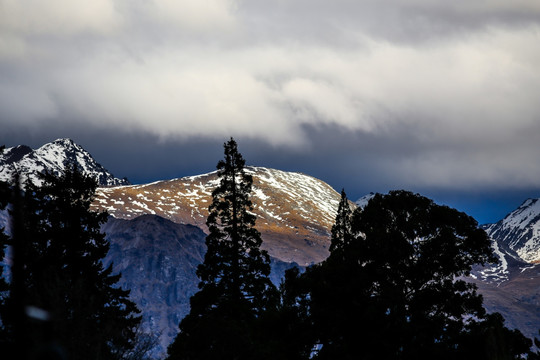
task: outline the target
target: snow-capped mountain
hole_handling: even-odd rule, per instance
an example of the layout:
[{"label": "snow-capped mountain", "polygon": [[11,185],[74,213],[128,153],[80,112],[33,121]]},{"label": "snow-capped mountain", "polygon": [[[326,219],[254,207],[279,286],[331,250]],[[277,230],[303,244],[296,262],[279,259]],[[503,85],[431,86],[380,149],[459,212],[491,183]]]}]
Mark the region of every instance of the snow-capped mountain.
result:
[{"label": "snow-capped mountain", "polygon": [[[271,256],[286,262],[294,262],[303,265],[319,262],[327,257],[330,240],[330,230],[335,218],[340,196],[332,187],[320,180],[303,174],[258,167],[248,167],[245,171],[253,176],[253,190],[251,199],[254,206],[253,212],[257,215],[256,227],[261,232],[263,240],[263,248],[267,250]],[[206,231],[206,219],[208,215],[208,207],[212,201],[211,194],[219,180],[216,173],[212,173],[141,185],[124,186],[98,189],[93,207],[98,210],[107,210],[113,217],[121,219],[132,219],[144,214],[158,215],[179,224],[193,224]]]},{"label": "snow-capped mountain", "polygon": [[529,337],[538,337],[538,331],[540,327],[540,199],[528,199],[503,219],[496,223],[482,226],[492,240],[492,246],[495,254],[498,259],[497,263],[484,266],[476,266],[471,273],[471,278],[477,285],[484,298],[484,306],[491,312],[500,312],[506,320],[507,327],[517,328]]},{"label": "snow-capped mountain", "polygon": [[485,229],[489,236],[497,241],[499,246],[507,255],[531,264],[540,263],[540,199],[528,199],[515,210],[509,214],[503,219],[495,224],[488,225]]},{"label": "snow-capped mountain", "polygon": [[488,264],[484,267],[476,266],[471,276],[485,283],[495,284],[497,286],[507,281],[511,281],[518,274],[527,273],[532,269],[540,268],[540,199],[527,199],[515,210],[510,213],[503,219],[496,223],[481,226],[492,240],[492,246],[494,253],[498,259],[497,263],[493,264]]},{"label": "snow-capped mountain", "polygon": [[116,178],[97,162],[93,158],[87,151],[70,139],[62,138],[46,144],[35,150],[25,145],[21,145],[5,149],[0,156],[0,180],[10,182],[17,171],[21,175],[23,180],[29,179],[36,184],[42,184],[37,174],[47,171],[57,174],[63,170],[66,164],[77,164],[84,174],[94,177],[100,186],[105,186],[126,185],[130,183],[125,179],[120,179]]}]

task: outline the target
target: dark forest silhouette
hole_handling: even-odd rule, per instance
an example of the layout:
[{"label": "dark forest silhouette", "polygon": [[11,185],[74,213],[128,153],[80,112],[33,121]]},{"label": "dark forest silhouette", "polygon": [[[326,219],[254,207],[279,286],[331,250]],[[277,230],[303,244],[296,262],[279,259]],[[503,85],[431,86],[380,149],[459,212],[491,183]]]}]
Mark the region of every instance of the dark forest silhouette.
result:
[{"label": "dark forest silhouette", "polygon": [[27,180],[24,192],[19,191],[18,180],[9,192],[3,192],[3,203],[12,202],[12,240],[4,235],[2,245],[11,245],[12,253],[11,282],[7,290],[3,292],[0,312],[2,323],[2,356],[17,359],[126,359],[136,350],[137,331],[141,318],[135,304],[129,300],[129,291],[116,287],[121,275],[112,275],[112,264],[104,269],[102,262],[109,249],[109,244],[100,230],[100,225],[106,221],[108,213],[91,211],[90,207],[97,184],[93,179],[82,174],[76,166],[67,165],[63,174],[57,175],[46,173],[42,176],[43,184],[39,187]]}]

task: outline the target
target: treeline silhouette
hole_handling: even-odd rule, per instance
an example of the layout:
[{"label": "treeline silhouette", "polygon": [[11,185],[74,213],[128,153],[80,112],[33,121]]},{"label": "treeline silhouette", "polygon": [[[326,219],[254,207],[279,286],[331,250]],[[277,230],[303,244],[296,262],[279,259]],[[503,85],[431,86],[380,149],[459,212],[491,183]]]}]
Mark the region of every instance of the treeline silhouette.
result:
[{"label": "treeline silhouette", "polygon": [[0,356],[5,359],[130,359],[140,351],[139,332],[140,312],[129,298],[129,291],[116,287],[121,275],[112,275],[112,264],[105,269],[102,262],[109,249],[109,244],[100,230],[100,225],[106,221],[108,213],[91,211],[90,207],[97,185],[94,180],[82,174],[76,166],[67,165],[63,174],[57,175],[46,173],[40,177],[44,184],[37,186],[28,180],[24,185],[24,192],[19,189],[18,178],[11,187],[2,182],[0,192],[0,204],[3,209],[11,202],[11,238],[1,229],[0,248],[2,259],[7,245],[11,252],[11,280],[8,284],[2,277],[0,304]]},{"label": "treeline silhouette", "polygon": [[[252,177],[244,171],[245,161],[232,137],[224,146],[224,159],[219,161],[217,167],[220,184],[213,192],[207,223],[209,234],[206,239],[207,251],[203,263],[198,266],[199,290],[190,300],[191,311],[179,324],[179,333],[168,349],[167,360],[226,359],[476,359],[540,359],[532,341],[518,331],[506,328],[501,314],[487,314],[475,285],[464,280],[474,265],[495,262],[489,238],[472,217],[416,194],[404,191],[393,191],[386,195],[376,194],[363,209],[353,207],[343,190],[331,236],[330,256],[323,262],[304,269],[289,269],[278,289],[269,279],[270,260],[257,230],[251,201]],[[44,174],[40,188],[27,181],[24,192],[15,184],[0,183],[0,209],[11,204],[11,237],[0,231],[0,257],[8,247],[12,261],[9,281],[0,276],[0,355],[9,359],[144,359],[154,344],[140,330],[140,312],[129,298],[129,291],[117,287],[121,275],[112,275],[112,266],[104,268],[102,262],[110,246],[99,229],[108,214],[89,210],[97,184],[82,174],[76,166],[68,166],[61,175]]]}]

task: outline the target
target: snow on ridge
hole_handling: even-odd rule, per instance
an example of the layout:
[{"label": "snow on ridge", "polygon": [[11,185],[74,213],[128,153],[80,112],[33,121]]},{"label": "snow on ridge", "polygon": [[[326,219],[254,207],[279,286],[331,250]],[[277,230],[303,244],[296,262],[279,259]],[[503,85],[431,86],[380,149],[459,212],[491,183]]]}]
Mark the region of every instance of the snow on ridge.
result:
[{"label": "snow on ridge", "polygon": [[497,223],[486,226],[486,232],[496,241],[504,244],[514,251],[520,259],[528,263],[532,263],[540,261],[540,199],[535,199],[531,198],[526,200],[515,210],[510,213],[503,219]]},{"label": "snow on ridge", "polygon": [[[294,210],[298,217],[323,228],[334,222],[339,202],[339,194],[327,184],[313,177],[299,173],[291,173],[283,171],[259,167],[246,167],[246,173],[253,176],[254,181],[251,195],[259,214],[266,217],[267,221],[287,223],[290,219],[290,213]],[[104,206],[103,200],[110,206],[116,207],[121,204],[111,202],[115,196],[125,201],[117,211],[119,216],[130,213],[139,215],[144,208],[141,203],[145,203],[147,208],[144,212],[148,212],[150,208],[168,217],[175,217],[177,213],[196,210],[197,217],[202,216],[210,200],[212,191],[220,183],[215,171],[211,173],[184,177],[171,180],[164,180],[146,184],[98,189],[97,206]],[[137,204],[132,203],[136,198]],[[142,193],[149,194],[143,197]]]},{"label": "snow on ridge", "polygon": [[494,251],[495,254],[499,257],[500,261],[500,272],[507,274],[508,272],[508,263],[504,254],[501,250],[500,252],[500,250],[497,242],[492,242],[492,247]]},{"label": "snow on ridge", "polygon": [[288,195],[290,199],[300,202],[314,201],[320,207],[324,214],[330,217],[330,221],[334,220],[339,202],[336,191],[327,184],[317,178],[297,172],[286,172],[281,170],[259,167],[253,167],[251,166],[246,169],[251,175],[256,176],[259,181],[264,184],[281,191]]},{"label": "snow on ridge", "polygon": [[[499,248],[499,244],[495,241],[492,241],[492,247],[494,254],[500,259],[496,264],[492,264],[485,267],[478,271],[482,281],[489,283],[496,283],[498,286],[509,279],[509,275],[508,262],[506,258],[506,254]],[[470,277],[477,278],[472,272]]]},{"label": "snow on ridge", "polygon": [[116,178],[92,158],[90,154],[79,145],[72,140],[67,138],[61,138],[43,145],[37,149],[33,150],[28,147],[20,145],[12,148],[6,149],[6,153],[18,148],[26,152],[20,159],[12,159],[8,163],[6,158],[0,156],[0,180],[11,181],[14,174],[18,172],[22,174],[23,180],[27,178],[37,185],[43,183],[37,174],[47,171],[57,174],[61,173],[64,169],[67,163],[75,163],[80,167],[83,173],[94,178],[100,186],[118,185],[127,183],[127,181]]},{"label": "snow on ridge", "polygon": [[368,202],[376,195],[372,192],[368,194],[363,196],[357,200],[355,202],[356,205],[361,208],[364,208],[368,203]]},{"label": "snow on ridge", "polygon": [[523,203],[515,210],[506,216],[502,221],[502,226],[507,227],[518,228],[522,230],[526,228],[531,222],[535,220],[540,221],[540,199],[533,199],[529,198]]}]

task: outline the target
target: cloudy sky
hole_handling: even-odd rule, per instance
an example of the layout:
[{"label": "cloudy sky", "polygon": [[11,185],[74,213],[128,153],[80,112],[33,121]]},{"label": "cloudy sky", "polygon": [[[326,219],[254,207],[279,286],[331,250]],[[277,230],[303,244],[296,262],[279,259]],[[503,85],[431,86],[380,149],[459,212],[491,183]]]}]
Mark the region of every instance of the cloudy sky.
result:
[{"label": "cloudy sky", "polygon": [[0,0],[0,144],[11,146],[21,143],[36,147],[60,137],[70,137],[91,152],[98,161],[119,177],[127,176],[134,183],[196,174],[213,170],[222,153],[222,143],[233,135],[249,164],[303,172],[325,180],[338,190],[344,187],[353,200],[369,192],[405,188],[466,211],[482,222],[496,221],[531,195],[540,198],[540,3],[532,0],[479,0],[473,1],[391,0]]}]

